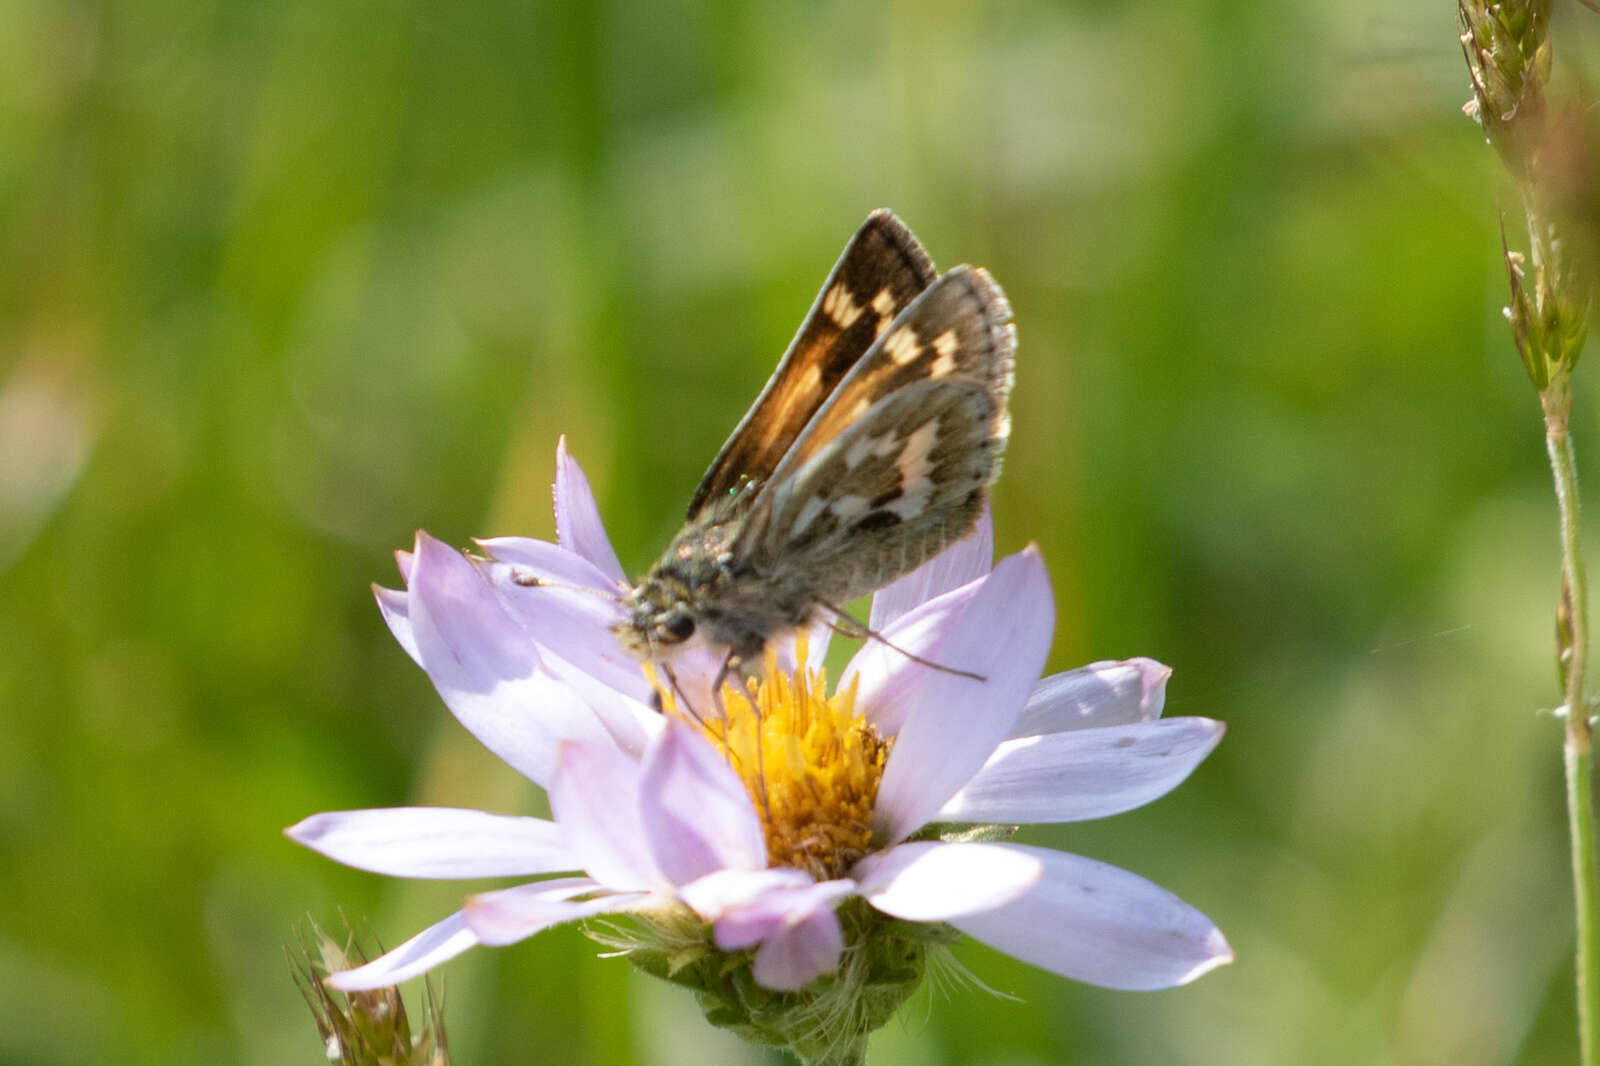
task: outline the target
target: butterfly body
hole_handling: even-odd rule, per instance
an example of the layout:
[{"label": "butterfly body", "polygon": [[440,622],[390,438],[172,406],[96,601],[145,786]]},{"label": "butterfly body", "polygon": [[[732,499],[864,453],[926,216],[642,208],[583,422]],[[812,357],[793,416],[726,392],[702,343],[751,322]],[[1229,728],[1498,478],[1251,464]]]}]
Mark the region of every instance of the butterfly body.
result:
[{"label": "butterfly body", "polygon": [[962,266],[941,276],[910,232],[888,211],[878,211],[852,238],[767,386],[711,465],[694,496],[686,524],[625,600],[626,617],[615,629],[622,645],[643,660],[666,660],[689,641],[725,646],[733,659],[751,663],[774,633],[813,622],[819,613],[895,580],[972,530],[1005,447],[1015,339],[1009,304],[985,271]]}]

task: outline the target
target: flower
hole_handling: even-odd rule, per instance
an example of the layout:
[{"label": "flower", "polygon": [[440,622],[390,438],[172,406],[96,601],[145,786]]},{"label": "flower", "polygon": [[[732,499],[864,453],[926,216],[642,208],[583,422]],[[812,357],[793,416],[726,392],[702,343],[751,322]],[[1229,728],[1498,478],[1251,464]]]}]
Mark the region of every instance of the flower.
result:
[{"label": "flower", "polygon": [[[1110,988],[1149,989],[1182,984],[1233,958],[1214,923],[1167,891],[1129,872],[1065,852],[986,839],[1021,824],[1098,818],[1143,805],[1177,786],[1218,743],[1223,725],[1203,718],[1159,719],[1169,669],[1149,659],[1103,662],[1039,680],[1054,626],[1051,590],[1038,549],[1030,547],[994,565],[987,517],[977,533],[875,595],[869,626],[882,637],[863,644],[830,695],[823,672],[807,668],[826,634],[804,635],[770,651],[764,677],[710,693],[722,657],[706,648],[674,660],[669,681],[625,655],[611,633],[626,586],[586,481],[562,443],[555,489],[559,545],[517,538],[479,542],[484,555],[463,555],[423,533],[399,562],[407,591],[374,589],[394,636],[428,674],[457,718],[500,758],[548,790],[552,820],[427,807],[316,814],[287,830],[289,837],[347,865],[398,876],[445,878],[562,875],[472,896],[462,909],[376,960],[328,979],[341,990],[383,987],[421,973],[477,944],[510,944],[556,924],[617,911],[641,916],[659,935],[636,944],[639,963],[717,999],[796,991],[829,974],[856,993],[898,959],[912,980],[889,999],[891,1011],[915,984],[926,949],[958,930],[1047,970]],[[747,951],[755,987],[726,988],[727,956]]]}]

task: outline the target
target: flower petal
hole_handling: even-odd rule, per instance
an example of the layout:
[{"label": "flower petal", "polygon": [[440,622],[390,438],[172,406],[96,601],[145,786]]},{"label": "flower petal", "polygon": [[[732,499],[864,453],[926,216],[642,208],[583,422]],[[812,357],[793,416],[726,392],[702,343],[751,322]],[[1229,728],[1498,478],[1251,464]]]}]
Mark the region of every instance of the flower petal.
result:
[{"label": "flower petal", "polygon": [[420,666],[422,663],[409,616],[408,593],[373,584],[371,588],[381,613],[393,636],[410,658]]},{"label": "flower petal", "polygon": [[1043,863],[1045,874],[1034,888],[1014,902],[994,910],[951,921],[957,929],[1004,952],[1049,971],[1108,988],[1138,990],[1164,988],[1184,984],[1233,959],[1233,953],[1222,934],[1206,916],[1166,890],[1127,871],[1076,855],[1017,845],[993,845],[1027,851]]},{"label": "flower petal", "polygon": [[[797,655],[800,636],[804,634],[807,646],[806,663],[813,669],[820,667],[826,659],[833,632],[834,620],[821,612],[819,618],[808,627],[776,634],[768,644],[776,653],[778,670],[792,675],[801,665]],[[719,655],[718,669],[722,659]]]},{"label": "flower petal", "polygon": [[[630,692],[616,690],[555,653],[546,651],[541,656],[542,669],[551,679],[578,694],[618,748],[637,758],[641,758],[650,741],[661,731],[665,718],[649,703],[643,702]],[[653,690],[648,697],[654,699]]]},{"label": "flower petal", "polygon": [[[919,654],[943,670],[908,661],[898,682],[879,691],[879,698],[904,705],[903,723],[881,779],[875,813],[875,828],[889,844],[901,840],[932,818],[951,796],[972,778],[1018,718],[1047,656],[1053,630],[1054,613],[1050,581],[1036,546],[1002,560],[943,633]],[[983,676],[982,682],[953,671],[968,671]]]},{"label": "flower petal", "polygon": [[918,842],[906,844],[870,856],[855,868],[861,894],[877,909],[895,917],[918,922],[944,921],[987,911],[1016,900],[1038,882],[1045,869],[1040,861],[1017,849],[989,843]]},{"label": "flower petal", "polygon": [[447,705],[467,729],[501,759],[536,782],[546,785],[554,769],[557,750],[563,739],[609,740],[608,734],[578,695],[541,670],[536,650],[519,625],[505,611],[481,573],[460,554],[427,534],[418,534],[409,599],[409,616],[421,663]]},{"label": "flower petal", "polygon": [[731,908],[747,906],[764,896],[782,889],[805,889],[813,886],[812,878],[803,871],[788,867],[770,867],[762,869],[721,869],[679,887],[677,897],[703,918],[714,921]]},{"label": "flower petal", "polygon": [[479,943],[477,936],[467,927],[462,912],[458,912],[423,931],[377,959],[358,967],[332,974],[325,980],[327,985],[341,991],[363,991],[391,986],[418,975],[460,954]]},{"label": "flower petal", "polygon": [[532,586],[535,579],[568,591],[587,590],[583,599],[572,602],[600,605],[603,609],[598,616],[609,622],[621,618],[622,586],[589,560],[566,548],[551,542],[532,538],[507,536],[475,539],[474,543],[488,558],[511,565],[520,571],[525,584]]},{"label": "flower petal", "polygon": [[560,764],[548,791],[552,812],[586,872],[608,888],[616,890],[649,890],[666,887],[649,851],[640,814],[640,783],[641,765],[608,743],[564,743],[560,752]]},{"label": "flower petal", "polygon": [[912,705],[895,695],[897,687],[903,685],[907,676],[908,654],[922,656],[945,633],[981,590],[987,580],[987,575],[938,596],[901,616],[896,622],[879,632],[882,639],[865,641],[842,672],[837,689],[842,690],[857,684],[857,702],[877,730],[884,736],[897,736]]},{"label": "flower petal", "polygon": [[1025,709],[1009,735],[1017,737],[1154,720],[1161,716],[1170,668],[1150,658],[1135,658],[1121,661],[1103,661],[1045,678],[1036,684]]},{"label": "flower petal", "polygon": [[645,757],[640,788],[640,808],[644,829],[658,867],[673,885],[682,885],[723,868],[761,869],[766,862],[766,844],[762,826],[743,783],[724,758],[691,726],[679,720],[670,720]]},{"label": "flower petal", "polygon": [[720,673],[728,655],[727,647],[692,643],[672,655],[668,663],[671,673],[671,687],[675,691],[680,708],[698,709],[716,707],[711,685]]},{"label": "flower petal", "polygon": [[[533,566],[497,557],[475,561],[508,613],[536,646],[542,667],[559,682],[573,689],[623,748],[638,755],[657,728],[659,717],[648,704],[654,695],[637,660],[623,651],[610,628],[621,617],[614,589],[603,591],[582,584],[530,585],[528,579],[555,580],[546,576],[563,563],[575,563],[599,576],[588,563],[555,546],[535,541],[518,541],[508,552],[520,560],[536,555],[559,556],[557,567]],[[488,551],[508,551],[507,539],[479,542]]]},{"label": "flower petal", "polygon": [[869,618],[869,627],[880,634],[904,614],[927,601],[987,574],[993,566],[993,523],[987,500],[972,532],[914,570],[880,590],[873,596]]},{"label": "flower petal", "polygon": [[558,541],[562,546],[588,560],[615,581],[625,581],[625,574],[605,532],[589,483],[580,466],[567,450],[564,434],[558,442],[554,499]]},{"label": "flower petal", "polygon": [[610,687],[644,701],[651,693],[637,662],[621,648],[610,628],[623,617],[619,588],[585,560],[550,543],[522,538],[493,538],[475,542],[490,558],[476,562],[509,612],[542,650],[549,650],[574,663]]},{"label": "flower petal", "polygon": [[737,950],[768,939],[803,921],[818,910],[830,910],[839,901],[856,893],[856,882],[847,878],[802,885],[781,885],[773,883],[743,903],[726,907],[713,926],[716,943],[725,950]]},{"label": "flower petal", "polygon": [[579,868],[558,824],[538,818],[497,815],[474,810],[442,808],[390,808],[320,813],[284,830],[291,839],[343,864],[391,876],[443,879],[531,875]]},{"label": "flower petal", "polygon": [[794,925],[767,939],[758,950],[752,965],[752,975],[760,985],[776,991],[796,991],[816,978],[836,969],[843,944],[842,932],[837,916],[832,909],[818,909]]},{"label": "flower petal", "polygon": [[472,896],[468,899],[462,911],[468,927],[484,944],[498,946],[516,942],[556,925],[603,913],[626,910],[651,897],[646,893],[610,893],[591,899],[574,902],[569,897],[599,888],[589,879],[564,879],[560,881],[536,882]]},{"label": "flower petal", "polygon": [[1024,737],[1002,743],[975,777],[940,810],[936,820],[973,823],[1027,823],[1076,821],[1108,816],[1144,805],[1178,786],[1217,745],[1226,729],[1222,722],[1192,717]]}]

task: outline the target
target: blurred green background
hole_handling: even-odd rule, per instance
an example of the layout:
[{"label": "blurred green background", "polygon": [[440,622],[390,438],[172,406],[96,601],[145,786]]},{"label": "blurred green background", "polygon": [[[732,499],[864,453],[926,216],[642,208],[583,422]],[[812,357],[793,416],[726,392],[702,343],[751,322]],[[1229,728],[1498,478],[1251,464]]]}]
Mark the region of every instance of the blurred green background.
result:
[{"label": "blurred green background", "polygon": [[[942,265],[985,264],[1012,298],[1021,340],[1012,447],[995,502],[1001,550],[1042,542],[1059,602],[1052,667],[1145,653],[1174,666],[1168,712],[1226,719],[1225,743],[1179,792],[1128,816],[1029,835],[1148,875],[1214,917],[1240,960],[1180,991],[1133,995],[1079,986],[969,944],[959,957],[1012,1003],[970,989],[921,997],[875,1040],[874,1062],[944,1064],[1469,1064],[1571,1062],[1570,919],[1559,752],[1551,629],[1557,581],[1555,522],[1536,403],[1503,328],[1494,156],[1459,109],[1469,92],[1450,3],[1135,0],[1125,3],[497,3],[4,0],[0,24],[0,1062],[313,1064],[323,1053],[282,954],[300,921],[350,919],[391,946],[456,906],[464,886],[403,883],[343,869],[283,840],[280,828],[321,809],[427,803],[528,811],[533,790],[475,746],[385,631],[366,586],[397,581],[388,555],[421,526],[459,545],[475,534],[551,535],[548,486],[558,433],[587,467],[625,564],[638,571],[674,530],[696,478],[765,378],[843,243],[872,207],[897,210]],[[440,971],[458,1063],[709,1064],[772,1062],[706,1026],[686,993],[649,981],[569,930],[463,957]],[[1600,365],[1579,370],[1579,463],[1600,472]],[[1558,8],[1557,53],[1594,56],[1600,16]]]}]

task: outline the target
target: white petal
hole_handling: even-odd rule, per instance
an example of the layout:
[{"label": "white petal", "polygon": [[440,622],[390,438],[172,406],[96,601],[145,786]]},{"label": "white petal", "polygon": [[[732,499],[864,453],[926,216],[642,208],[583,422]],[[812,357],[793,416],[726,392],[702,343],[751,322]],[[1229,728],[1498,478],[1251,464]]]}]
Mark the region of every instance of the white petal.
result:
[{"label": "white petal", "polygon": [[[889,844],[900,841],[935,816],[948,799],[974,776],[1014,724],[1047,656],[1053,630],[1054,612],[1050,583],[1037,548],[1030,547],[1001,561],[961,612],[920,655],[944,669],[909,663],[896,683],[881,691],[880,699],[902,702],[904,724],[889,755],[879,790],[875,812],[875,828]],[[970,671],[984,678],[982,682],[950,671]]]},{"label": "white petal", "polygon": [[777,991],[796,991],[816,978],[836,969],[843,944],[842,932],[837,916],[832,909],[814,910],[800,921],[767,939],[758,950],[752,966],[752,975],[759,985]]},{"label": "white petal", "polygon": [[649,701],[653,696],[637,660],[623,650],[611,629],[623,617],[621,588],[588,561],[554,544],[525,538],[495,538],[476,542],[489,558],[474,562],[484,572],[510,615],[517,620],[543,653],[553,653],[581,669],[606,686],[639,701]]},{"label": "white petal", "polygon": [[731,908],[750,905],[762,897],[782,889],[805,889],[813,884],[812,878],[801,870],[785,867],[772,867],[763,869],[721,869],[679,887],[677,896],[706,920],[714,921]]},{"label": "white petal", "polygon": [[650,854],[640,815],[640,765],[610,744],[572,742],[561,746],[560,766],[548,791],[552,812],[586,872],[608,888],[616,890],[650,890],[666,886]]},{"label": "white petal", "polygon": [[540,666],[535,648],[517,622],[508,616],[484,577],[469,561],[443,543],[421,533],[412,569],[409,612],[421,662],[446,704],[467,729],[500,758],[541,785],[547,784],[554,769],[557,749],[564,739],[583,739],[609,742],[609,735],[572,688],[556,683]]},{"label": "white petal", "polygon": [[[552,652],[544,651],[541,655],[541,669],[555,682],[566,687],[580,697],[615,745],[636,758],[642,757],[649,743],[660,731],[665,719],[650,703],[644,702],[633,693],[612,688],[585,671]],[[654,692],[647,689],[647,699],[654,700]]]},{"label": "white petal", "polygon": [[1004,952],[1049,971],[1108,988],[1135,990],[1164,988],[1184,984],[1233,959],[1233,953],[1222,934],[1206,916],[1161,887],[1124,870],[1075,855],[1016,845],[995,845],[1027,851],[1044,863],[1045,873],[1037,885],[1019,900],[991,911],[951,921],[956,928]]},{"label": "white petal", "polygon": [[568,453],[564,435],[558,441],[556,478],[554,488],[555,512],[558,539],[562,546],[583,556],[616,581],[625,581],[625,575],[606,534],[588,481],[577,461]]},{"label": "white petal", "polygon": [[499,946],[519,941],[553,926],[602,913],[626,910],[651,897],[644,893],[610,893],[588,900],[573,902],[568,897],[598,888],[588,879],[573,879],[560,882],[537,882],[473,896],[465,904],[463,911],[468,926],[483,944]]},{"label": "white petal", "polygon": [[[623,749],[639,755],[658,727],[659,717],[648,703],[655,697],[638,662],[621,648],[610,627],[621,615],[614,600],[605,599],[595,590],[581,591],[578,586],[529,586],[520,582],[534,568],[498,559],[474,561],[507,612],[522,628],[527,639],[535,646],[543,670],[578,696]],[[534,541],[519,542],[512,554],[527,557],[527,547],[536,547],[592,570],[589,564],[555,546]],[[505,550],[505,541],[484,541],[481,548]]]},{"label": "white petal", "polygon": [[1108,816],[1141,806],[1177,787],[1216,746],[1226,729],[1222,723],[1202,718],[1176,718],[1143,723],[1025,737],[1004,742],[974,778],[940,810],[936,820],[977,823],[1029,823],[1077,821]]},{"label": "white petal", "polygon": [[987,574],[993,566],[993,525],[989,507],[986,500],[974,530],[916,569],[877,592],[872,599],[869,621],[870,628],[880,633],[906,613],[925,602]]},{"label": "white petal", "polygon": [[393,876],[442,879],[532,875],[579,868],[577,859],[565,845],[563,832],[555,823],[538,818],[497,815],[474,810],[439,808],[390,808],[321,813],[310,817],[284,831],[293,840],[345,865]]},{"label": "white petal", "polygon": [[462,913],[458,912],[425,930],[379,958],[361,966],[330,975],[325,981],[329,986],[342,991],[361,991],[387,987],[421,974],[476,945],[479,939],[467,927]]},{"label": "white petal", "polygon": [[[823,665],[828,653],[833,632],[833,620],[829,617],[821,617],[803,630],[807,643],[807,667],[815,671]],[[801,630],[778,633],[769,644],[775,650],[779,672],[793,674],[799,665],[796,653]]]},{"label": "white petal", "polygon": [[540,581],[568,591],[583,590],[587,601],[603,608],[602,618],[615,620],[621,617],[622,586],[589,560],[563,546],[539,539],[522,537],[477,538],[474,543],[489,558],[516,568],[525,582]]},{"label": "white petal", "polygon": [[1164,704],[1166,684],[1172,669],[1150,658],[1135,658],[1121,661],[1104,661],[1042,679],[1032,691],[1023,714],[1010,733],[1014,737],[1148,721],[1159,718]]},{"label": "white petal", "polygon": [[830,910],[841,900],[856,893],[856,883],[849,878],[803,885],[776,885],[767,888],[743,903],[727,906],[715,921],[714,934],[716,944],[725,950],[737,950],[768,939],[804,921],[817,911]]},{"label": "white petal", "polygon": [[712,745],[689,724],[675,720],[667,723],[645,758],[640,789],[640,807],[644,828],[658,867],[673,885],[682,885],[722,868],[760,869],[766,862],[766,844],[762,825],[742,781]]},{"label": "white petal", "polygon": [[409,616],[408,593],[373,584],[371,587],[382,615],[392,634],[411,659],[420,666],[421,660]]},{"label": "white petal", "polygon": [[911,705],[896,695],[908,676],[909,655],[923,656],[949,628],[981,590],[986,581],[985,577],[940,595],[908,612],[880,633],[882,639],[865,641],[842,672],[837,689],[844,690],[853,683],[857,685],[857,704],[881,735],[897,736]]},{"label": "white petal", "polygon": [[[611,628],[622,617],[615,590],[604,593],[586,586],[529,584],[537,575],[527,566],[497,558],[476,561],[509,613],[541,649],[552,651],[578,665],[611,687],[640,699],[649,699],[650,691],[637,660],[625,653]],[[485,548],[495,542],[482,542]]]},{"label": "white petal", "polygon": [[877,909],[898,918],[920,922],[945,921],[990,910],[1017,899],[1035,885],[1043,874],[1043,864],[1025,852],[995,844],[919,842],[906,844],[870,856],[854,870],[863,896]]},{"label": "white petal", "polygon": [[711,684],[720,673],[728,653],[725,647],[691,643],[671,657],[669,664],[680,708],[686,706],[697,711],[704,708],[713,708],[708,713],[714,713],[715,702],[712,695]]}]

